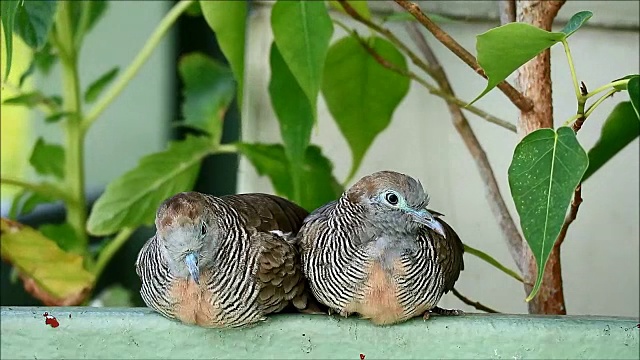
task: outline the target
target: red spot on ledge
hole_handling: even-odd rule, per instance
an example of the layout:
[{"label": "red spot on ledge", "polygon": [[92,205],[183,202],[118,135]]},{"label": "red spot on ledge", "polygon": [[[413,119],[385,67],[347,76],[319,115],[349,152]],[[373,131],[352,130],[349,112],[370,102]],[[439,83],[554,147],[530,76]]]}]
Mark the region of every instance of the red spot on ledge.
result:
[{"label": "red spot on ledge", "polygon": [[46,312],[42,315],[45,317],[45,323],[46,325],[50,325],[51,327],[56,328],[59,326],[59,323],[57,319],[53,316],[48,314],[48,312]]},{"label": "red spot on ledge", "polygon": [[360,360],[365,360],[365,354],[362,354],[361,352],[360,356]]}]

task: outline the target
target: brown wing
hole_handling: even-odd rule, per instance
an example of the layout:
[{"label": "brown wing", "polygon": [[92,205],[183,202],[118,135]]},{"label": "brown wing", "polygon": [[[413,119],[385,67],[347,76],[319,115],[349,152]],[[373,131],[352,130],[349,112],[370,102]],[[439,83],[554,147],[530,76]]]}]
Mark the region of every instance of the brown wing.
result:
[{"label": "brown wing", "polygon": [[244,219],[253,243],[261,249],[257,277],[261,284],[259,299],[264,308],[265,314],[281,311],[291,302],[298,310],[308,312],[315,312],[315,301],[311,298],[306,281],[301,268],[300,258],[295,241],[295,237],[308,213],[305,209],[283,198],[268,194],[253,193],[249,194],[228,195],[221,198],[240,212]]},{"label": "brown wing", "polygon": [[464,269],[464,263],[463,258],[464,250],[464,246],[461,240],[457,234],[443,219],[436,217],[437,221],[441,223],[445,231],[446,238],[429,229],[429,236],[433,239],[438,259],[442,267],[445,278],[445,293],[453,289],[455,283],[459,277],[460,272]]},{"label": "brown wing", "polygon": [[280,197],[272,195],[259,193],[252,193],[248,194],[229,195],[220,197],[226,202],[238,210],[245,219],[248,227],[252,227],[259,231],[266,232],[277,230],[287,233],[292,232],[295,234],[299,229],[304,219],[309,214],[306,210],[292,202]]}]

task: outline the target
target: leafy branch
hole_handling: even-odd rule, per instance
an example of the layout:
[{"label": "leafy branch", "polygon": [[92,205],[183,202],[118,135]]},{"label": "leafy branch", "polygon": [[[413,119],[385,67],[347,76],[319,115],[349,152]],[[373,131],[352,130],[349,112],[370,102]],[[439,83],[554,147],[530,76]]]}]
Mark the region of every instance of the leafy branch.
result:
[{"label": "leafy branch", "polygon": [[[416,4],[410,1],[402,0],[395,0],[395,2],[405,9],[429,31],[434,35],[434,37],[450,50],[477,73],[487,79],[487,76],[482,68],[478,63],[475,57],[430,19],[427,15],[423,13],[420,7]],[[527,98],[505,81],[501,81],[497,86],[511,101],[515,105],[522,111],[530,111],[534,108],[531,100]]]}]

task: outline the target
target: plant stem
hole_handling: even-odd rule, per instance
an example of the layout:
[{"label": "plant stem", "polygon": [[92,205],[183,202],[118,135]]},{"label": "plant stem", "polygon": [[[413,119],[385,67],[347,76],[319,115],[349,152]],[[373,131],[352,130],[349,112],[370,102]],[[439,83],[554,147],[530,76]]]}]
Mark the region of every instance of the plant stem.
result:
[{"label": "plant stem", "polygon": [[237,152],[237,148],[235,144],[221,144],[217,146],[216,146],[214,151],[212,152],[215,154],[222,154],[235,153]]},{"label": "plant stem", "polygon": [[465,252],[475,256],[486,262],[513,278],[520,282],[524,282],[523,278],[519,274],[503,265],[486,253],[480,250],[474,248],[466,244],[465,243],[464,248]]},{"label": "plant stem", "polygon": [[620,91],[614,88],[601,97],[588,108],[584,115],[585,118],[588,118],[590,116],[597,106],[599,106],[602,102],[615,93]]},{"label": "plant stem", "polygon": [[590,98],[599,93],[606,90],[611,87],[615,87],[620,85],[624,85],[628,83],[629,79],[624,79],[622,80],[618,80],[604,85],[592,91],[585,95],[586,98]]},{"label": "plant stem", "polygon": [[82,130],[84,134],[108,106],[116,99],[145,63],[173,24],[177,19],[193,2],[193,0],[182,0],[171,9],[160,22],[140,51],[128,67],[118,78],[115,82],[99,100],[87,115],[82,125]]},{"label": "plant stem", "polygon": [[499,312],[480,303],[469,299],[465,296],[460,293],[454,288],[452,290],[453,295],[457,297],[460,300],[467,305],[474,307],[475,309],[483,311],[489,313],[499,313]]},{"label": "plant stem", "polygon": [[565,52],[569,66],[570,71],[575,92],[576,98],[579,102],[582,97],[583,97],[580,91],[580,90],[574,65],[573,60],[568,43],[565,38],[564,40],[563,38],[562,42]]},{"label": "plant stem", "polygon": [[122,228],[118,233],[102,250],[99,254],[97,258],[95,267],[93,268],[93,272],[95,275],[96,282],[98,280],[104,270],[106,266],[115,254],[120,248],[129,238],[133,233],[136,230],[132,228]]},{"label": "plant stem", "polygon": [[58,45],[64,50],[65,56],[61,57],[63,88],[64,110],[73,114],[66,119],[65,126],[66,143],[65,164],[65,178],[69,194],[73,197],[74,201],[67,204],[67,220],[75,232],[80,242],[77,247],[87,251],[88,238],[85,228],[87,216],[85,193],[84,168],[84,138],[81,127],[82,113],[81,93],[77,65],[77,59],[78,55],[71,23],[71,4],[67,1],[61,1],[59,7],[56,28],[59,32]]}]

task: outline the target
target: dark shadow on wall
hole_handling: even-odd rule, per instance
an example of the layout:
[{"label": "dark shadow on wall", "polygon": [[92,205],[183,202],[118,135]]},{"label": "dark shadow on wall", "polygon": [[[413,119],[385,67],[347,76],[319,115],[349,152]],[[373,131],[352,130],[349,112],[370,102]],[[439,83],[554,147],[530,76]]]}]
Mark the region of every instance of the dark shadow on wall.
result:
[{"label": "dark shadow on wall", "polygon": [[[169,55],[174,61],[166,70],[173,81],[171,86],[167,89],[172,95],[173,106],[172,123],[181,118],[182,85],[178,76],[177,67],[180,57],[194,51],[203,53],[223,63],[227,63],[218,46],[215,36],[203,18],[185,15],[179,19],[174,30],[169,36],[173,36],[173,49]],[[154,227],[140,227],[116,254],[96,285],[95,295],[113,285],[119,284],[131,291],[134,306],[145,306],[139,294],[140,281],[135,272],[134,264],[139,250],[154,232]],[[237,181],[238,156],[233,154],[211,156],[204,160],[194,190],[215,195],[222,195],[235,193]],[[39,301],[35,299],[25,291],[20,280],[11,282],[12,267],[3,261],[0,267],[0,306],[18,306],[41,305]],[[42,224],[64,222],[65,212],[61,204],[39,206],[32,214],[20,217],[17,221],[36,228]],[[240,117],[235,100],[225,115],[222,143],[238,141],[240,133]],[[166,125],[170,132],[170,139],[181,139],[187,134],[186,130],[174,127],[170,123]],[[89,194],[88,198],[91,206],[99,194]],[[97,244],[101,238],[90,238],[91,244]]]}]

